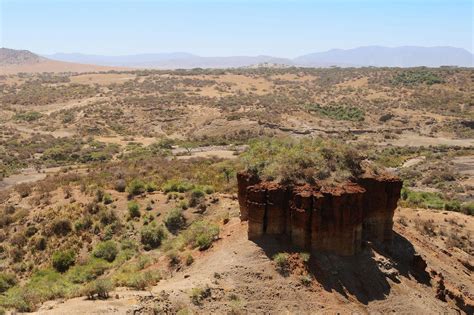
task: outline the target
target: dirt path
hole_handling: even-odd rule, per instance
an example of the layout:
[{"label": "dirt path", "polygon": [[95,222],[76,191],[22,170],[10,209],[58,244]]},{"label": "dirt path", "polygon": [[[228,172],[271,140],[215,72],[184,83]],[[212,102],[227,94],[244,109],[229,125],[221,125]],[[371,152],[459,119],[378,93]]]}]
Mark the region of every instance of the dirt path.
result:
[{"label": "dirt path", "polygon": [[172,150],[173,155],[177,156],[178,159],[188,159],[196,157],[201,157],[205,158],[216,157],[226,159],[233,159],[237,158],[238,154],[244,151],[247,147],[246,145],[236,146],[226,145],[228,146],[205,146],[201,147],[193,148],[189,150],[185,148],[177,147]]},{"label": "dirt path", "polygon": [[[47,177],[46,176],[62,171],[60,170],[66,166],[60,167],[54,167],[41,169],[39,172],[33,168],[27,168],[22,170],[19,174],[15,174],[8,177],[4,178],[0,182],[0,191],[8,189],[16,185],[24,183],[30,183],[38,181],[43,179]],[[78,169],[82,167],[80,166],[75,168]]]},{"label": "dirt path", "polygon": [[397,139],[388,142],[385,144],[391,144],[397,146],[428,146],[432,145],[435,146],[442,145],[455,146],[466,147],[470,147],[474,146],[474,139],[455,139],[440,137],[431,137],[418,135],[414,133],[404,133]]},{"label": "dirt path", "polygon": [[74,136],[74,132],[66,129],[60,129],[53,131],[47,131],[29,128],[29,127],[23,125],[7,123],[3,126],[13,128],[21,132],[28,134],[34,134],[51,135],[54,137],[70,137]]}]

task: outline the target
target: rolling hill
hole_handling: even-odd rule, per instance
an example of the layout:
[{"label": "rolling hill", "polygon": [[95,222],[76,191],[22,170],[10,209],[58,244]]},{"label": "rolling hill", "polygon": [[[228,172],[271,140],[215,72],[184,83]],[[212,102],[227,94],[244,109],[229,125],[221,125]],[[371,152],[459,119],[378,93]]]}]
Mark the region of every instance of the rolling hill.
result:
[{"label": "rolling hill", "polygon": [[106,66],[68,62],[53,60],[38,55],[26,50],[17,50],[5,48],[0,48],[0,74],[4,75],[7,74],[13,74],[23,72],[33,73],[46,72],[81,72],[104,71],[113,70],[119,68]]}]

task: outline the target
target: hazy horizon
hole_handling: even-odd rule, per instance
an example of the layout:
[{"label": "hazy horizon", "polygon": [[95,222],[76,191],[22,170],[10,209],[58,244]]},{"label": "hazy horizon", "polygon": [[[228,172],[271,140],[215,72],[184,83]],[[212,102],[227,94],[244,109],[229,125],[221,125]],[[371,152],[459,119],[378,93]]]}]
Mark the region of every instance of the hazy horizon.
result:
[{"label": "hazy horizon", "polygon": [[368,0],[304,1],[234,0],[225,2],[217,0],[191,1],[187,0],[175,1],[110,1],[12,0],[1,0],[1,46],[16,49],[25,49],[43,55],[58,53],[77,53],[95,55],[120,56],[137,54],[185,52],[201,56],[249,56],[264,55],[287,58],[334,49],[349,49],[367,46],[397,47],[402,46],[437,47],[446,46],[466,49],[472,54],[472,1],[456,0],[414,1],[381,1]]},{"label": "hazy horizon", "polygon": [[[43,53],[30,50],[32,52],[39,55],[46,56],[58,55],[62,54],[69,55],[77,54],[82,55],[98,56],[117,57],[121,57],[137,55],[167,54],[187,54],[194,55],[202,57],[230,57],[243,56],[245,55],[203,55],[195,54],[191,52],[187,51],[158,51],[140,52],[128,54],[104,54],[88,53],[84,53],[80,51],[70,51],[72,52],[61,51],[50,53]],[[297,56],[282,56],[262,54],[246,55],[245,56],[270,56],[280,58],[293,59],[306,54],[326,52],[336,50],[351,50],[355,49],[372,47],[393,48],[409,47],[426,48],[450,48],[463,49],[467,51],[472,54],[474,53],[467,49],[461,47],[447,46],[421,46],[411,45],[391,46],[373,45],[368,46],[360,46],[349,48],[331,48],[326,50],[310,51]],[[24,50],[28,50],[30,49],[25,48]],[[9,46],[4,48],[10,48]]]}]

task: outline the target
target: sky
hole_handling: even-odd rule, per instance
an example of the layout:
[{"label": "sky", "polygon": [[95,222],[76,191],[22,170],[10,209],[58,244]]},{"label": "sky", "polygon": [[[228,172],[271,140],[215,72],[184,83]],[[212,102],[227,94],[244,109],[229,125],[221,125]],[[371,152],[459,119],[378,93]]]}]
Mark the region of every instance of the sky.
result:
[{"label": "sky", "polygon": [[156,0],[95,0],[0,0],[0,46],[16,49],[25,49],[42,54],[79,52],[88,54],[117,55],[168,52],[187,52],[205,56],[266,55],[290,57],[337,48],[347,49],[362,46],[377,45],[394,47],[407,45],[424,46],[451,46],[463,48],[473,52],[473,0],[293,0]]}]

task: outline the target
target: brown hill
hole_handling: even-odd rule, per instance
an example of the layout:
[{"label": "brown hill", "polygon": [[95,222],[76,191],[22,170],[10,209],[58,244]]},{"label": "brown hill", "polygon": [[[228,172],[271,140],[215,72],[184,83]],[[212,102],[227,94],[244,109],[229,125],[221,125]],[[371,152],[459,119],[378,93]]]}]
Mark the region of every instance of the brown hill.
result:
[{"label": "brown hill", "polygon": [[0,48],[0,74],[13,74],[23,72],[28,73],[51,72],[92,72],[99,71],[120,70],[125,68],[119,68],[103,66],[81,64],[57,61],[54,61],[37,55],[27,50],[17,50],[5,48]]}]

